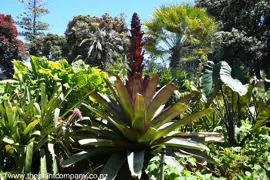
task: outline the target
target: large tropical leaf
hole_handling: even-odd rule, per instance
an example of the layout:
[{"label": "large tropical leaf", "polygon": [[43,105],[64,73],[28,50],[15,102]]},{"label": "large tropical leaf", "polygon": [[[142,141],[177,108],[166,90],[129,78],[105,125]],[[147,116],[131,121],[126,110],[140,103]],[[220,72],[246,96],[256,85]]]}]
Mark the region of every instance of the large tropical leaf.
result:
[{"label": "large tropical leaf", "polygon": [[118,134],[112,131],[111,131],[104,129],[99,128],[94,126],[87,126],[83,127],[79,130],[82,131],[89,131],[94,133],[99,136],[112,140],[119,140],[120,138]]},{"label": "large tropical leaf", "polygon": [[116,118],[112,119],[107,113],[103,112],[100,111],[88,105],[84,104],[82,105],[84,105],[92,111],[94,112],[103,118],[109,121],[126,137],[132,141],[133,141],[137,140],[138,134],[133,130],[135,129],[130,128],[120,120]]},{"label": "large tropical leaf", "polygon": [[121,80],[116,80],[115,83],[115,87],[117,91],[120,101],[121,102],[119,102],[124,110],[125,110],[126,114],[130,116],[130,119],[133,115],[133,109],[134,105],[131,98],[130,97],[127,90],[125,86]]},{"label": "large tropical leaf", "polygon": [[145,100],[143,96],[139,94],[136,94],[134,110],[134,112],[132,120],[132,127],[133,127],[138,130],[143,131],[145,126],[145,112],[146,114]]},{"label": "large tropical leaf", "polygon": [[188,155],[193,156],[197,158],[203,159],[210,162],[214,162],[214,159],[209,156],[203,152],[199,150],[194,149],[182,148],[181,147],[180,152]]},{"label": "large tropical leaf", "polygon": [[138,142],[148,142],[148,143],[153,141],[157,134],[158,134],[158,130],[154,128],[150,127],[149,127],[145,133],[139,137]]},{"label": "large tropical leaf", "polygon": [[106,152],[110,152],[111,148],[103,147],[96,147],[85,151],[82,151],[73,155],[67,159],[62,162],[61,165],[61,166],[65,168],[68,167],[72,166],[72,165],[89,157],[95,156],[99,154],[105,153]]},{"label": "large tropical leaf", "polygon": [[112,140],[105,139],[89,138],[87,139],[82,139],[78,141],[80,145],[88,145],[103,146],[107,146],[111,147],[115,145],[114,144]]},{"label": "large tropical leaf", "polygon": [[145,96],[146,107],[148,107],[148,106],[151,102],[153,97],[155,94],[157,86],[159,81],[159,77],[158,74],[154,74],[150,80],[146,89],[145,92],[144,96]]},{"label": "large tropical leaf", "polygon": [[208,147],[202,144],[192,140],[185,138],[180,138],[176,137],[166,142],[165,143],[166,146],[174,147],[185,148],[196,149],[201,150],[205,150],[210,151]]},{"label": "large tropical leaf", "polygon": [[47,174],[47,163],[45,150],[43,148],[41,149],[40,150],[40,174],[45,175]]},{"label": "large tropical leaf", "polygon": [[259,113],[256,119],[256,122],[253,128],[253,131],[259,128],[265,121],[270,119],[270,104],[267,108]]},{"label": "large tropical leaf", "polygon": [[238,80],[233,78],[231,74],[232,69],[231,68],[228,64],[228,63],[224,61],[218,62],[220,63],[215,64],[211,61],[208,61],[204,66],[202,78],[202,87],[203,91],[206,95],[208,97],[217,90],[218,90],[218,85],[219,87],[221,82],[222,82],[233,91],[238,93],[241,96],[245,95],[248,91],[248,87],[244,85]]},{"label": "large tropical leaf", "polygon": [[192,121],[200,118],[214,111],[214,109],[213,108],[210,108],[206,109],[202,111],[195,113],[176,122],[168,126],[163,129],[160,129],[158,134],[156,135],[155,140],[160,138],[161,137],[165,136],[172,131],[181,126],[192,122]]},{"label": "large tropical leaf", "polygon": [[160,106],[169,99],[170,96],[172,95],[176,88],[174,84],[173,83],[169,83],[163,87],[155,94],[151,103],[147,111],[147,116],[146,118],[147,122],[150,122],[152,119],[155,113]]},{"label": "large tropical leaf", "polygon": [[131,176],[136,178],[137,176],[140,180],[142,173],[143,166],[144,164],[144,160],[145,150],[140,150],[142,151],[129,152],[128,150],[127,155],[127,157],[129,168],[131,172]]},{"label": "large tropical leaf", "polygon": [[187,110],[187,106],[185,104],[181,103],[177,103],[169,107],[160,114],[154,119],[151,121],[150,126],[153,127],[158,128],[164,124],[168,122],[178,115],[182,113]]},{"label": "large tropical leaf", "polygon": [[231,89],[232,89],[232,91],[236,92],[241,96],[245,95],[248,91],[248,87],[242,84],[239,80],[232,78],[231,73],[231,67],[229,66],[227,62],[223,61],[220,62],[221,66],[220,73],[220,78],[223,83]]},{"label": "large tropical leaf", "polygon": [[33,155],[33,150],[34,142],[32,142],[28,144],[26,148],[26,154],[25,161],[25,165],[24,169],[25,168],[24,170],[25,174],[31,173],[32,172],[31,170]]},{"label": "large tropical leaf", "polygon": [[118,173],[121,168],[125,162],[127,157],[125,153],[114,153],[109,159],[103,168],[100,174],[105,174],[108,176],[106,177],[102,177],[104,178],[99,180],[105,180],[109,179],[110,180],[114,180]]},{"label": "large tropical leaf", "polygon": [[54,144],[50,143],[48,143],[48,149],[52,157],[52,166],[53,174],[57,174],[58,172],[58,168],[56,156],[54,149]]},{"label": "large tropical leaf", "polygon": [[224,142],[224,138],[223,134],[216,132],[199,132],[197,133],[176,133],[173,135],[169,135],[172,137],[181,137],[190,138],[192,140],[199,142]]},{"label": "large tropical leaf", "polygon": [[220,74],[219,76],[220,68],[221,68],[220,64],[215,65],[214,62],[210,61],[207,61],[204,66],[203,71],[202,79],[201,81],[202,85],[202,89],[206,96],[207,97],[208,97],[214,92],[215,88],[219,85],[220,81]]}]

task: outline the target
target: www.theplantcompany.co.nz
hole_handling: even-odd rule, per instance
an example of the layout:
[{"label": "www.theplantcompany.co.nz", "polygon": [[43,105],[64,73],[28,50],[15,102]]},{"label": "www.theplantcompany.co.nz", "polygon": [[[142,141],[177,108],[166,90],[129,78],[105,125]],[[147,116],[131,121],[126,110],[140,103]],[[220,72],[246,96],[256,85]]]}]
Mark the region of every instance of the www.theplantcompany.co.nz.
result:
[{"label": "www.theplantcompany.co.nz", "polygon": [[[11,174],[10,172],[7,176],[7,179],[11,179],[9,178],[16,179],[35,179],[71,179],[69,180],[76,179],[106,179],[107,175],[108,174],[31,174],[31,173],[24,175],[26,174]],[[4,180],[5,179],[4,177],[0,177],[0,180]]]}]

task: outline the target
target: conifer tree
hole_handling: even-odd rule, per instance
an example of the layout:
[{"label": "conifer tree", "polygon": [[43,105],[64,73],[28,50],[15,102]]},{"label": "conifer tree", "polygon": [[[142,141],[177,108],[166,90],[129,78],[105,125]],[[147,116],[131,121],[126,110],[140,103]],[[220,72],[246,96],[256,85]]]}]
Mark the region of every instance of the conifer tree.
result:
[{"label": "conifer tree", "polygon": [[19,0],[20,4],[21,2],[25,7],[26,11],[18,16],[19,21],[18,19],[17,24],[24,30],[19,34],[23,36],[24,36],[27,43],[27,48],[30,54],[32,55],[36,55],[36,40],[45,34],[44,31],[45,31],[49,29],[49,24],[40,20],[41,17],[49,13],[49,11],[45,6],[45,1],[43,0]]}]

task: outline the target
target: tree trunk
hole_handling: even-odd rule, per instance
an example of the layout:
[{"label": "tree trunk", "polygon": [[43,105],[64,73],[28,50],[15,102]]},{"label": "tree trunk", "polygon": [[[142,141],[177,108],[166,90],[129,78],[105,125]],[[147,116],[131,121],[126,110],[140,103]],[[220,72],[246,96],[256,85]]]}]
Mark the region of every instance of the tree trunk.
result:
[{"label": "tree trunk", "polygon": [[103,51],[101,55],[101,60],[100,58],[99,66],[102,70],[106,70],[108,61],[108,53],[105,51]]},{"label": "tree trunk", "polygon": [[32,36],[33,40],[32,38],[33,41],[36,37],[36,20],[37,14],[36,10],[37,12],[36,7],[37,9],[36,4],[36,0],[34,0],[33,4],[34,2],[33,7],[33,38]]},{"label": "tree trunk", "polygon": [[183,56],[181,56],[181,48],[176,46],[172,48],[172,52],[170,66],[172,69],[179,69],[181,67],[181,63],[183,60]]}]

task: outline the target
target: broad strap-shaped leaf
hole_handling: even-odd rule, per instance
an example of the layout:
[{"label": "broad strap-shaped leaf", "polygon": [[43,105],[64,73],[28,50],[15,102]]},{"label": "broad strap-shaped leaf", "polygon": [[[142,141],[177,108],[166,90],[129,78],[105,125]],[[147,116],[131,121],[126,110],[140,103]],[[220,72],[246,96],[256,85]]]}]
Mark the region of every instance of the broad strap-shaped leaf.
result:
[{"label": "broad strap-shaped leaf", "polygon": [[53,118],[54,122],[54,126],[56,129],[58,121],[60,114],[60,109],[58,108],[56,108],[54,114],[54,120]]},{"label": "broad strap-shaped leaf", "polygon": [[[107,113],[94,108],[87,104],[83,103],[81,104],[83,105],[93,112],[95,113],[104,119],[108,120],[109,121],[110,121],[110,117],[109,119],[110,114]],[[116,118],[115,120],[114,118],[114,122],[118,123],[119,124],[125,125],[122,121]]]},{"label": "broad strap-shaped leaf", "polygon": [[23,135],[27,135],[30,131],[34,129],[36,125],[40,122],[40,119],[35,119],[35,120],[28,124],[28,126],[24,129],[23,134]]},{"label": "broad strap-shaped leaf", "polygon": [[181,98],[180,99],[177,103],[184,103],[188,101],[193,97],[199,93],[199,91],[193,91],[191,92],[187,95]]},{"label": "broad strap-shaped leaf", "polygon": [[173,131],[177,128],[183,125],[185,125],[192,122],[192,121],[200,118],[207,115],[208,114],[213,112],[214,110],[213,108],[209,108],[202,111],[198,112],[197,112],[174,123],[170,125],[163,129],[160,129],[159,132],[155,138],[155,140],[160,138],[161,137],[165,136],[172,131]]},{"label": "broad strap-shaped leaf", "polygon": [[144,97],[145,97],[146,106],[147,108],[150,104],[152,100],[154,95],[155,95],[157,86],[159,81],[159,77],[158,74],[155,73],[149,82],[145,91]]},{"label": "broad strap-shaped leaf", "polygon": [[169,107],[160,114],[154,119],[150,122],[150,126],[155,128],[157,129],[164,124],[168,122],[178,115],[182,113],[187,110],[187,106],[185,104],[181,103],[177,103]]},{"label": "broad strap-shaped leaf", "polygon": [[41,111],[40,106],[39,104],[35,102],[34,105],[35,108],[38,113],[38,115],[41,115]]},{"label": "broad strap-shaped leaf", "polygon": [[84,87],[84,90],[88,92],[91,92],[90,96],[110,111],[110,113],[114,114],[116,116],[120,114],[118,113],[122,113],[121,110],[117,104],[117,103],[112,100],[108,101],[108,99],[105,99],[105,97],[98,93],[87,87]]},{"label": "broad strap-shaped leaf", "polygon": [[216,132],[199,132],[197,133],[175,133],[174,135],[170,135],[170,137],[177,137],[190,138],[192,140],[199,142],[224,142],[224,138],[223,134]]},{"label": "broad strap-shaped leaf", "polygon": [[106,146],[113,147],[114,145],[112,140],[104,139],[93,138],[90,138],[86,139],[82,139],[78,141],[80,145],[89,145],[102,146]]},{"label": "broad strap-shaped leaf", "polygon": [[48,143],[48,149],[52,157],[52,166],[53,174],[57,174],[58,172],[58,168],[57,161],[54,149],[54,144],[50,143]]},{"label": "broad strap-shaped leaf", "polygon": [[48,101],[47,103],[46,91],[46,87],[45,83],[41,83],[41,105],[40,103],[41,107],[41,112],[42,114],[40,115],[43,115],[46,109],[47,105]]},{"label": "broad strap-shaped leaf", "polygon": [[207,155],[203,152],[199,150],[194,149],[182,148],[181,147],[180,152],[188,155],[194,156],[198,158],[203,159],[210,162],[214,162],[214,159]]},{"label": "broad strap-shaped leaf", "polygon": [[170,149],[166,149],[166,153],[164,161],[166,165],[169,165],[175,167],[179,170],[183,170],[184,168],[178,161],[179,157],[171,150]]},{"label": "broad strap-shaped leaf", "polygon": [[120,102],[119,102],[121,106],[125,111],[125,113],[131,117],[133,116],[133,107],[134,105],[130,96],[129,95],[127,90],[125,86],[121,80],[116,80],[115,83],[115,87],[119,97]]},{"label": "broad strap-shaped leaf", "polygon": [[2,140],[1,138],[2,141],[8,144],[14,144],[15,142],[11,137],[5,136]]},{"label": "broad strap-shaped leaf", "polygon": [[12,127],[15,125],[15,119],[12,107],[8,106],[10,105],[5,105],[5,109],[8,121],[9,126]]},{"label": "broad strap-shaped leaf", "polygon": [[47,173],[47,164],[46,161],[47,163],[46,158],[46,154],[44,149],[42,149],[44,148],[40,149],[40,174],[46,175]]},{"label": "broad strap-shaped leaf", "polygon": [[142,174],[143,164],[144,166],[144,160],[145,150],[140,150],[142,151],[136,151],[132,152],[128,151],[127,154],[127,158],[129,167],[131,174],[132,177],[140,179]]},{"label": "broad strap-shaped leaf", "polygon": [[115,147],[127,148],[131,145],[130,144],[123,141],[113,141],[108,139],[94,138],[89,138],[85,139],[82,139],[78,141],[80,145],[89,145],[98,146]]},{"label": "broad strap-shaped leaf", "polygon": [[61,165],[61,166],[65,168],[68,167],[72,166],[72,165],[89,157],[96,156],[96,155],[104,153],[112,150],[112,148],[102,147],[97,147],[84,151],[82,151],[73,155],[67,159],[62,162]]},{"label": "broad strap-shaped leaf", "polygon": [[145,126],[145,114],[146,112],[145,101],[143,96],[139,94],[136,94],[134,109],[134,114],[132,120],[132,127],[138,130],[143,131]]},{"label": "broad strap-shaped leaf", "polygon": [[113,132],[114,131],[108,131],[110,130],[103,129],[93,126],[85,126],[87,127],[83,127],[79,130],[82,131],[89,131],[94,133],[99,136],[112,140],[116,140],[120,139],[119,135]]},{"label": "broad strap-shaped leaf", "polygon": [[[120,132],[118,128],[113,125],[115,124],[113,124],[109,121],[107,119],[101,118],[94,118],[90,120],[88,120],[89,122],[95,126],[99,126],[100,125],[101,127],[105,127],[109,129],[110,129],[115,132],[115,133]],[[80,123],[84,123],[82,122],[87,120],[82,120],[77,122],[78,124]]]},{"label": "broad strap-shaped leaf", "polygon": [[82,105],[84,105],[92,111],[94,112],[103,118],[109,121],[126,137],[132,141],[138,140],[137,139],[138,135],[134,130],[130,128],[120,120],[116,119],[112,119],[107,113],[103,112],[100,111],[88,105],[84,104]]},{"label": "broad strap-shaped leaf", "polygon": [[157,92],[156,93],[147,111],[147,117],[146,119],[147,123],[151,121],[152,119],[152,118],[159,107],[166,102],[173,93],[174,92],[176,88],[174,84],[173,83],[169,83],[163,87]]},{"label": "broad strap-shaped leaf", "polygon": [[160,106],[155,113],[151,120],[155,119],[160,113],[164,110],[165,104],[164,104]]},{"label": "broad strap-shaped leaf", "polygon": [[185,138],[180,138],[176,137],[164,143],[167,146],[173,147],[186,148],[202,150],[205,150],[210,151],[208,147],[202,144],[192,140]]},{"label": "broad strap-shaped leaf", "polygon": [[253,128],[253,131],[260,127],[266,120],[269,120],[270,116],[270,104],[266,109],[260,112],[259,113],[256,119],[256,122]]},{"label": "broad strap-shaped leaf", "polygon": [[30,142],[26,147],[26,152],[25,161],[24,172],[25,174],[33,172],[31,170],[33,156],[33,152],[34,142]]},{"label": "broad strap-shaped leaf", "polygon": [[103,79],[106,84],[109,88],[111,92],[117,101],[118,102],[120,102],[119,96],[117,94],[111,84],[107,79]]},{"label": "broad strap-shaped leaf", "polygon": [[149,127],[145,133],[141,136],[139,137],[138,142],[152,142],[158,133],[159,133],[158,130],[154,129],[156,128]]},{"label": "broad strap-shaped leaf", "polygon": [[137,94],[142,94],[142,75],[140,73],[136,73],[133,79],[132,84],[132,98],[134,99],[133,102],[135,99]]},{"label": "broad strap-shaped leaf", "polygon": [[99,180],[114,180],[118,173],[121,168],[126,161],[127,156],[126,155],[125,153],[114,153],[109,159],[103,168],[100,174],[106,174],[107,176],[102,179],[99,178]]}]

